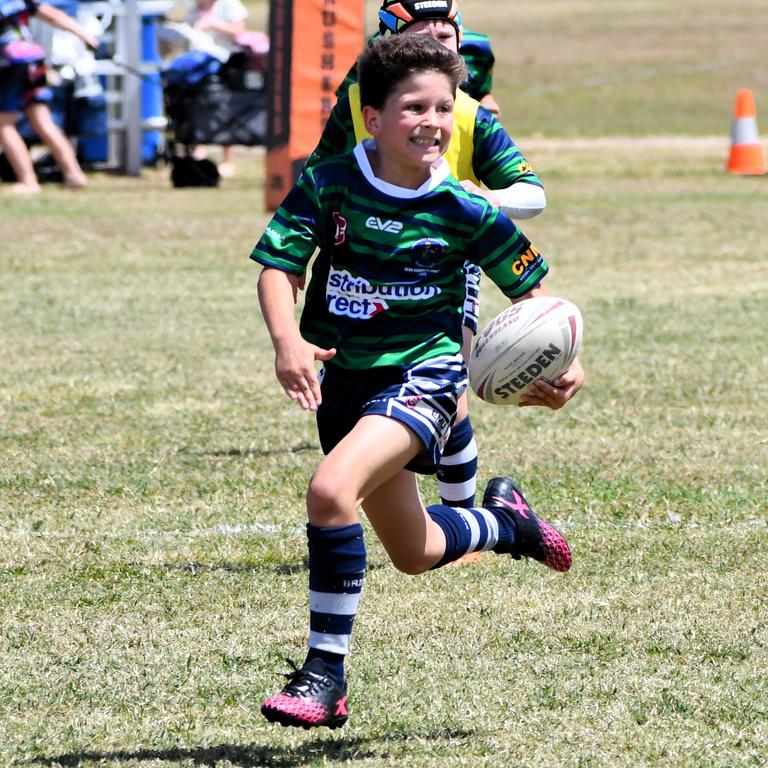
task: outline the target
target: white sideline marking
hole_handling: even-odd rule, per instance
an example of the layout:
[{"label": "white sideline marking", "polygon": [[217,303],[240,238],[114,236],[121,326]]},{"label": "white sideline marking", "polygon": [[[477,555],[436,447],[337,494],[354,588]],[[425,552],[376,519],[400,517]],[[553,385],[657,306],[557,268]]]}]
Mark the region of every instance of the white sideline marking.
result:
[{"label": "white sideline marking", "polygon": [[580,137],[567,138],[539,137],[533,136],[519,139],[516,143],[524,146],[527,152],[531,147],[537,150],[615,150],[645,148],[650,149],[674,149],[678,150],[688,148],[705,149],[709,148],[727,152],[730,141],[730,131],[726,131],[722,136],[681,136],[663,135],[630,137],[626,136]]},{"label": "white sideline marking", "polygon": [[[140,539],[237,537],[257,534],[272,536],[305,536],[306,526],[288,526],[254,523],[256,524],[230,525],[225,524],[204,528],[160,530],[152,529],[119,532],[105,531],[57,531],[22,529],[0,531],[0,541],[15,541],[27,539],[74,540],[91,540],[95,539],[125,541]],[[623,522],[604,522],[588,525],[594,529],[610,528],[619,530],[640,529],[649,529],[665,527],[690,529],[691,530],[721,527],[721,522],[701,523],[695,520],[682,524],[676,519],[654,521],[631,520]],[[739,529],[768,528],[768,521],[760,519],[749,519],[735,523],[730,523],[729,528]],[[552,524],[561,530],[575,531],[588,526],[578,526],[573,521],[551,520]]]},{"label": "white sideline marking", "polygon": [[699,74],[703,72],[729,68],[735,65],[733,61],[714,61],[688,66],[678,67],[670,70],[651,68],[632,70],[611,75],[603,75],[572,82],[562,82],[528,88],[522,92],[522,96],[535,96],[568,91],[583,88],[599,87],[612,84],[620,84],[653,79],[662,76]]},{"label": "white sideline marking", "polygon": [[0,540],[39,539],[76,540],[104,539],[121,540],[142,539],[236,537],[256,534],[265,535],[288,535],[305,534],[305,526],[286,526],[256,523],[258,524],[228,525],[224,524],[206,528],[159,530],[152,529],[120,532],[104,531],[80,531],[76,530],[60,531],[21,529],[13,531],[0,531]]}]

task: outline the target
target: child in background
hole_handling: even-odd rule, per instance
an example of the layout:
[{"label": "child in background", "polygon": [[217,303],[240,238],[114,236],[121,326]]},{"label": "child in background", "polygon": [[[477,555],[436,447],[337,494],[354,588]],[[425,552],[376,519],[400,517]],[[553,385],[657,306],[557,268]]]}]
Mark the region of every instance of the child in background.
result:
[{"label": "child in background", "polygon": [[[309,650],[303,666],[289,675],[289,683],[261,706],[266,719],[286,725],[340,727],[349,717],[344,663],[365,576],[366,550],[356,508],[360,505],[396,568],[408,574],[421,574],[476,550],[531,557],[560,572],[571,568],[571,553],[561,533],[535,515],[510,477],[492,479],[485,490],[482,507],[463,508],[439,504],[424,508],[415,475],[434,473],[456,414],[457,403],[468,382],[461,353],[465,258],[472,258],[512,301],[546,293],[539,284],[549,270],[540,254],[507,216],[452,178],[443,156],[451,138],[456,89],[466,74],[460,57],[427,36],[397,35],[372,43],[359,59],[360,85],[364,124],[371,137],[346,153],[305,169],[255,246],[251,258],[262,265],[258,300],[276,352],[276,375],[285,392],[305,410],[315,411],[324,456],[314,473],[307,492],[309,567]],[[300,324],[295,319],[294,293],[317,247],[321,251],[314,265]],[[325,364],[318,378],[314,367],[317,360]]]},{"label": "child in background", "polygon": [[16,175],[17,182],[10,190],[20,194],[35,194],[40,190],[29,151],[16,126],[22,110],[26,115],[30,124],[40,139],[48,148],[62,172],[64,187],[77,188],[87,185],[87,178],[80,167],[73,149],[66,137],[54,122],[47,104],[52,96],[46,86],[46,70],[44,64],[44,51],[31,40],[28,24],[29,16],[34,15],[52,25],[76,35],[95,51],[100,43],[68,15],[53,6],[34,0],[0,0],[0,146]]},{"label": "child in background", "polygon": [[[530,218],[543,211],[546,201],[541,181],[497,119],[464,91],[458,91],[454,111],[454,130],[445,158],[453,175],[468,189],[484,197],[515,220]],[[381,37],[404,34],[432,37],[453,52],[457,52],[462,35],[461,15],[455,0],[432,0],[428,4],[411,1],[384,0],[379,13]],[[478,453],[469,411],[468,395],[461,396],[455,425],[449,437],[437,475],[440,497],[446,505],[470,507],[474,504],[477,480]],[[352,68],[344,90],[330,116],[317,147],[307,162],[311,165],[351,148],[367,135],[362,117],[357,69]],[[538,381],[520,404],[559,409],[576,394],[583,382],[583,372],[576,360],[571,369],[553,383]],[[470,262],[466,266],[466,294],[463,318],[464,354],[468,360],[473,337],[478,329],[480,270]]]},{"label": "child in background", "polygon": [[493,68],[496,60],[491,47],[490,38],[485,34],[473,31],[463,26],[461,39],[459,47],[459,53],[465,61],[469,74],[467,82],[464,87],[468,94],[479,102],[487,109],[498,117],[500,113],[500,107],[492,94],[493,82]]},{"label": "child in background", "polygon": [[[461,24],[461,17],[457,0],[431,0],[430,4],[421,3],[416,0],[385,0],[380,12],[387,12],[389,16],[387,26],[389,32],[398,33],[408,26],[409,20],[416,21],[428,18],[437,11],[437,17],[444,16],[457,19],[461,29],[458,44],[458,53],[464,60],[468,74],[464,82],[460,85],[461,89],[495,115],[499,115],[500,109],[491,92],[493,85],[493,70],[495,59],[489,37],[485,34],[469,30]],[[335,93],[338,98],[345,96],[349,85],[357,82],[357,68],[354,64]],[[374,40],[384,34],[381,29],[369,39]]]}]

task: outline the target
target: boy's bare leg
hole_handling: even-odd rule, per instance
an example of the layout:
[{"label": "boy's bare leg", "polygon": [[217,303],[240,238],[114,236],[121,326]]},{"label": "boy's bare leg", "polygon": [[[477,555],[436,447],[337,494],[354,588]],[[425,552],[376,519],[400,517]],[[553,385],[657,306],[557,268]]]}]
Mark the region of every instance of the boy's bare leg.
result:
[{"label": "boy's bare leg", "polygon": [[307,497],[310,523],[324,527],[350,525],[358,521],[357,508],[360,503],[392,561],[399,570],[413,574],[424,572],[437,563],[445,552],[445,540],[442,530],[429,517],[420,496],[415,474],[402,468],[423,449],[423,444],[412,430],[399,421],[380,415],[364,416],[350,432],[321,463],[312,479]]},{"label": "boy's bare leg", "polygon": [[63,183],[65,187],[74,188],[79,188],[87,185],[87,178],[80,167],[73,149],[67,138],[54,122],[47,105],[39,103],[33,103],[25,110],[31,125],[43,143],[47,146],[63,174]]},{"label": "boy's bare leg", "polygon": [[324,527],[351,525],[358,522],[357,508],[363,499],[367,497],[378,487],[402,471],[402,467],[423,449],[423,445],[413,432],[400,422],[384,416],[370,415],[360,419],[350,433],[346,435],[320,463],[311,479],[307,495],[308,516],[311,524]]},{"label": "boy's bare leg", "polygon": [[405,573],[418,574],[427,571],[439,562],[445,551],[446,542],[444,532],[428,515],[419,493],[416,474],[404,469],[375,489],[363,502],[363,509],[396,568]]},{"label": "boy's bare leg", "polygon": [[[362,498],[373,496],[384,486],[398,486],[402,475],[407,487],[393,503],[419,504],[414,477],[400,468],[422,449],[420,441],[403,425],[384,416],[367,416],[362,418],[320,463],[310,483],[307,495],[310,629],[307,656],[303,666],[288,674],[289,679],[281,691],[264,702],[261,711],[267,720],[289,726],[338,728],[346,722],[348,715],[348,694],[344,668],[354,621],[365,578],[366,558],[363,530],[358,520],[357,509]],[[394,515],[416,529],[425,527],[417,505],[415,524],[402,510],[392,509]],[[409,529],[399,532],[404,539],[412,538]],[[396,550],[392,557],[398,563]]]},{"label": "boy's bare leg", "polygon": [[19,194],[34,194],[40,191],[33,165],[27,146],[16,128],[19,112],[0,112],[0,146],[16,176],[17,183],[10,187],[9,191]]}]

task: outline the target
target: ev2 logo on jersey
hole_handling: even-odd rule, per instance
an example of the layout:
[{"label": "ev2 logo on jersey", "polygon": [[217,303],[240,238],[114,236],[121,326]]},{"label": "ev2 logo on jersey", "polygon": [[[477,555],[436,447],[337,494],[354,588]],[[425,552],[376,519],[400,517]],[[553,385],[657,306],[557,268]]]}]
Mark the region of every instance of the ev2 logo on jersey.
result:
[{"label": "ev2 logo on jersey", "polygon": [[395,234],[402,232],[403,227],[403,223],[393,220],[385,219],[383,220],[377,217],[371,216],[365,221],[365,226],[370,229]]}]

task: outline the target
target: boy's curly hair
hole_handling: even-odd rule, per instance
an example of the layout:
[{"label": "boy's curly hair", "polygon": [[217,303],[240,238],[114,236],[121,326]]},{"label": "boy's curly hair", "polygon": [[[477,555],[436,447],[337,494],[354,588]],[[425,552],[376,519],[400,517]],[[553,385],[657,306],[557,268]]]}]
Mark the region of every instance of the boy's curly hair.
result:
[{"label": "boy's curly hair", "polygon": [[357,60],[361,105],[381,109],[392,91],[401,82],[412,74],[429,71],[441,73],[448,78],[455,94],[457,87],[466,79],[466,66],[461,58],[446,47],[427,35],[395,35],[388,37],[372,40]]}]

